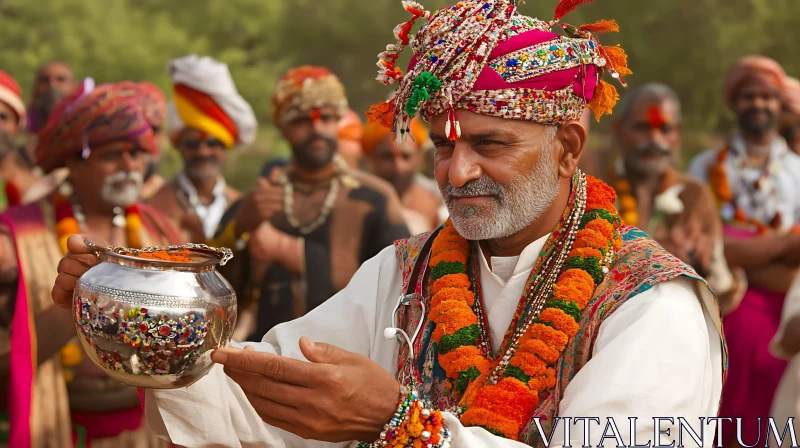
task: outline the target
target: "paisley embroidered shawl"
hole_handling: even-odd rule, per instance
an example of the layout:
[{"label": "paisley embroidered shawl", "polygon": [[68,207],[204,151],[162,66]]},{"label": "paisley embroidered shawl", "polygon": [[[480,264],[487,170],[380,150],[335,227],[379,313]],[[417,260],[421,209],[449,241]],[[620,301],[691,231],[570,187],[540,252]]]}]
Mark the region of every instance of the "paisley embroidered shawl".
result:
[{"label": "paisley embroidered shawl", "polygon": [[[546,437],[551,433],[553,418],[557,416],[560,401],[567,386],[584,365],[590,360],[601,325],[620,305],[660,283],[672,280],[682,276],[696,280],[700,288],[708,288],[707,283],[689,267],[667,252],[640,230],[624,225],[620,230],[624,240],[616,262],[596,290],[593,298],[584,310],[577,335],[571,340],[557,365],[557,387],[540,394],[540,403],[534,415],[539,418]],[[420,394],[439,410],[455,409],[460,397],[454,397],[449,389],[444,370],[438,365],[436,344],[430,338],[436,326],[425,318],[424,329],[414,343],[415,362],[414,377]],[[430,234],[422,234],[396,243],[396,253],[402,267],[404,290],[411,279],[418,257],[427,257],[429,253],[420,253]],[[715,297],[711,294],[701,294],[703,306],[711,317],[718,333],[722,335],[721,318]],[[401,318],[401,326],[411,335],[424,317],[422,313],[407,311]],[[529,445],[542,444],[542,439],[537,433],[533,419],[523,431],[520,440],[525,440]],[[417,291],[421,292],[426,308],[430,298],[427,292],[431,282],[421,272],[417,278]],[[407,356],[407,347],[401,345],[398,361],[398,372]],[[721,335],[723,357],[723,379],[727,368],[727,351]],[[428,266],[426,260],[420,266]]]}]

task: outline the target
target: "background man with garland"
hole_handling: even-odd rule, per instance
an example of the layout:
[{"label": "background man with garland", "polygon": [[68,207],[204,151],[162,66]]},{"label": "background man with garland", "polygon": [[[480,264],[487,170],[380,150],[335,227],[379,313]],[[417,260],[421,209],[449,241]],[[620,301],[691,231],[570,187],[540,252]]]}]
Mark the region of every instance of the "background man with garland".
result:
[{"label": "background man with garland", "polygon": [[[602,46],[594,33],[618,30],[616,23],[605,21],[577,28],[562,24],[568,38],[551,32],[552,24],[519,15],[514,1],[463,1],[454,7],[426,13],[416,2],[403,2],[413,19],[395,28],[396,42],[380,55],[378,80],[400,85],[394,98],[371,109],[370,118],[407,133],[410,120],[419,113],[431,122],[431,136],[436,147],[435,174],[452,219],[438,233],[402,240],[362,266],[346,289],[301,319],[277,327],[247,349],[225,348],[212,355],[219,366],[190,389],[147,392],[145,405],[151,429],[177,443],[194,446],[231,445],[320,446],[320,439],[344,445],[356,439],[380,446],[388,438],[399,446],[505,447],[540,446],[556,416],[640,417],[637,437],[641,444],[653,436],[652,416],[681,416],[691,420],[717,413],[725,360],[718,310],[710,290],[695,273],[639,231],[619,224],[613,189],[576,169],[588,134],[578,121],[587,102],[598,117],[611,111],[617,97],[615,88],[599,79],[606,71],[618,78],[629,73],[622,49]],[[394,65],[401,50],[412,41],[414,54],[406,76]],[[583,434],[575,430],[570,444],[557,429],[551,446],[582,445]],[[582,2],[563,1],[556,10],[556,22]],[[411,338],[413,350],[398,340],[400,329]],[[426,22],[412,40],[411,30],[417,19]],[[415,392],[404,395],[393,373]],[[596,446],[602,433],[595,431],[590,444]],[[540,416],[543,433],[531,422]],[[68,255],[64,269],[76,266]],[[397,299],[407,293],[408,305]]]},{"label": "background man with garland", "polygon": [[[725,317],[725,331],[730,353],[730,372],[725,385],[721,410],[722,417],[743,417],[742,441],[756,440],[766,429],[766,420],[775,391],[787,362],[768,353],[768,344],[777,331],[784,299],[800,264],[800,195],[800,157],[791,151],[779,133],[779,125],[784,106],[783,93],[786,77],[783,68],[774,60],[761,56],[748,56],[736,62],[730,70],[725,81],[724,92],[728,105],[738,118],[739,130],[726,146],[701,153],[692,161],[690,174],[708,183],[720,207],[725,233],[725,255],[730,265],[741,267],[746,271],[749,287],[738,308]],[[735,434],[728,433],[723,442],[727,447],[735,444]],[[760,430],[756,421],[760,416],[762,421]]]},{"label": "background man with garland", "polygon": [[[60,448],[71,446],[74,440],[77,446],[128,448],[161,447],[169,445],[153,436],[145,425],[135,389],[112,380],[90,360],[78,343],[71,313],[53,306],[50,299],[53,277],[62,255],[67,252],[67,237],[78,232],[125,248],[183,243],[178,229],[158,212],[138,202],[146,164],[156,149],[151,126],[144,112],[139,84],[128,82],[95,86],[91,79],[87,79],[53,111],[46,126],[40,132],[36,153],[39,166],[47,173],[59,168],[67,168],[69,178],[57,190],[37,203],[9,208],[0,218],[0,375],[3,379],[0,391],[9,407],[0,409],[10,417],[10,447]],[[87,268],[96,262],[85,258],[81,262]]]},{"label": "background man with garland", "polygon": [[706,279],[718,296],[723,315],[735,309],[747,286],[746,278],[742,269],[737,269],[735,277],[726,263],[722,233],[722,225],[714,197],[707,185],[692,177],[680,173],[674,166],[680,156],[681,144],[681,103],[676,93],[664,84],[651,83],[643,85],[626,93],[615,116],[614,131],[620,151],[616,166],[609,170],[609,183],[617,192],[617,208],[624,223],[644,230],[669,252],[691,266]]},{"label": "background man with garland", "polygon": [[255,322],[248,329],[245,323],[237,328],[237,337],[251,336],[257,340],[276,325],[302,316],[345,287],[361,264],[398,239],[409,236],[402,218],[399,200],[389,184],[369,174],[350,170],[337,153],[337,140],[340,136],[340,121],[349,109],[342,83],[324,67],[305,66],[290,70],[280,80],[273,95],[274,121],[292,148],[292,157],[286,165],[276,164],[266,176],[259,179],[257,187],[229,210],[221,225],[222,231],[218,236],[222,243],[247,247],[247,252],[235,258],[227,273],[238,294],[244,322]]}]

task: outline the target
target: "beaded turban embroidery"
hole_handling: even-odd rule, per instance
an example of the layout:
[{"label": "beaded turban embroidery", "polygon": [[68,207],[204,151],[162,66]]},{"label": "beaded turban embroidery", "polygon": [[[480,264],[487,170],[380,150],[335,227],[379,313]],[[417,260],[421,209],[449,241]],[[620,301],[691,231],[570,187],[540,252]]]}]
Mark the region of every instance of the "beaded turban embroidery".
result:
[{"label": "beaded turban embroidery", "polygon": [[50,115],[46,125],[39,134],[36,151],[36,162],[46,173],[65,165],[67,160],[76,155],[89,154],[92,148],[116,142],[128,142],[153,155],[158,153],[151,125],[144,113],[141,88],[134,82],[124,82],[96,85],[91,78],[87,78],[75,91],[61,102]]},{"label": "beaded turban embroidery", "polygon": [[277,85],[273,96],[273,117],[276,124],[281,125],[289,122],[302,115],[324,107],[332,107],[339,118],[344,117],[349,109],[344,87],[339,79],[327,68],[315,66],[302,66],[288,71],[280,80]]},{"label": "beaded turban embroidery", "polygon": [[[410,120],[419,113],[425,121],[438,114],[447,113],[446,132],[451,140],[461,135],[455,109],[465,109],[484,115],[556,125],[579,119],[585,107],[591,108],[598,119],[611,111],[618,99],[616,88],[600,79],[606,71],[625,85],[621,77],[631,73],[627,66],[627,56],[619,46],[601,46],[596,34],[619,31],[615,21],[602,21],[578,27],[559,22],[562,17],[590,0],[560,0],[553,21],[546,22],[519,14],[517,0],[464,0],[453,6],[430,12],[414,1],[403,1],[403,6],[413,17],[393,30],[396,41],[378,56],[379,81],[387,85],[399,83],[393,99],[373,106],[368,113],[371,122],[379,122],[404,134],[408,132]],[[413,54],[406,74],[396,65],[399,55],[409,45]],[[416,34],[412,35],[412,27],[419,18],[427,21]],[[554,34],[550,29],[558,25],[566,35]]]}]

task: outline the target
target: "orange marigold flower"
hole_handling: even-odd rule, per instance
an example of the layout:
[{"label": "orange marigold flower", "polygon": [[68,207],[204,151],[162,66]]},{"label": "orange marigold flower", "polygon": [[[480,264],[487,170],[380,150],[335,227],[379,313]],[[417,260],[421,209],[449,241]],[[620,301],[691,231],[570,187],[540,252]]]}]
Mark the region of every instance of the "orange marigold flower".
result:
[{"label": "orange marigold flower", "polygon": [[466,274],[449,274],[435,281],[429,292],[435,296],[438,292],[445,288],[450,288],[469,289],[471,285],[469,278]]},{"label": "orange marigold flower", "polygon": [[590,301],[594,293],[595,287],[594,281],[590,274],[583,270],[579,269],[569,269],[560,275],[556,283],[553,287],[553,294],[556,299],[575,303],[581,309],[585,308],[586,304]]},{"label": "orange marigold flower", "polygon": [[[441,303],[444,305],[452,305],[452,308],[440,313],[438,309],[434,309],[428,317],[437,324],[433,336],[436,343],[445,335],[453,334],[465,327],[472,325],[476,325],[478,322],[477,316],[462,302],[449,301]],[[467,307],[465,309],[459,306]]]},{"label": "orange marigold flower", "polygon": [[527,384],[523,383],[515,378],[505,378],[496,385],[490,385],[484,386],[473,401],[470,409],[478,408],[489,409],[507,417],[514,421],[521,422],[527,421],[529,417],[533,412],[538,402],[538,398],[536,394],[531,391]]},{"label": "orange marigold flower", "polygon": [[617,235],[613,242],[613,248],[615,251],[619,251],[623,244],[623,239],[621,235]]},{"label": "orange marigold flower", "polygon": [[459,358],[476,359],[477,364],[477,358],[485,359],[482,355],[477,346],[462,346],[451,351],[445,354],[438,354],[438,362],[450,378],[457,378],[457,374],[458,372],[451,369],[452,364]]},{"label": "orange marigold flower", "polygon": [[604,219],[600,218],[596,218],[586,224],[585,229],[589,229],[601,234],[608,242],[614,238],[614,229],[611,223]]},{"label": "orange marigold flower", "polygon": [[603,182],[592,176],[587,175],[586,178],[587,199],[586,206],[586,210],[588,211],[596,209],[610,209],[616,201],[616,193],[612,188]]},{"label": "orange marigold flower", "polygon": [[467,254],[469,253],[469,244],[467,240],[459,237],[447,237],[439,235],[434,241],[431,248],[431,254],[437,254],[445,251],[454,250],[460,251]]},{"label": "orange marigold flower", "polygon": [[442,262],[460,262],[466,266],[468,254],[460,250],[446,250],[446,251],[435,253],[429,262],[431,266],[435,266]]},{"label": "orange marigold flower", "polygon": [[[462,302],[469,306],[473,305],[475,300],[473,292],[467,289],[457,288],[443,288],[435,294],[431,300],[431,308],[435,307],[442,302],[452,300],[457,300]],[[445,276],[444,278],[449,276]]]},{"label": "orange marigold flower", "polygon": [[[530,376],[534,376],[543,374],[547,367],[547,365],[544,360],[529,350],[530,346],[525,350],[521,344],[520,346],[513,356],[509,361],[510,365],[518,367],[526,374]],[[545,344],[541,341],[535,340],[541,344]]]},{"label": "orange marigold flower", "polygon": [[[471,406],[473,401],[477,395],[483,388],[489,375],[489,371],[486,372],[482,374],[469,384],[462,397],[459,403],[460,406],[467,407]],[[489,370],[491,370],[495,365],[491,365]]]},{"label": "orange marigold flower", "polygon": [[634,211],[631,211],[627,212],[623,212],[620,217],[625,225],[636,226],[638,225],[638,215],[639,214]]},{"label": "orange marigold flower", "polygon": [[584,258],[595,257],[602,261],[603,255],[598,249],[585,247],[583,248],[575,248],[570,251],[569,257],[579,257]]},{"label": "orange marigold flower", "polygon": [[556,370],[552,368],[548,368],[545,375],[539,377],[533,378],[528,382],[528,386],[533,390],[541,391],[549,389],[555,387],[557,381],[555,371]]},{"label": "orange marigold flower", "polygon": [[[532,368],[530,373],[526,370],[524,365],[519,365],[527,375],[534,376],[543,373],[547,363],[548,364],[554,364],[561,357],[562,353],[549,346],[542,341],[537,339],[528,340],[524,345],[520,345],[515,357],[519,355],[519,350],[524,350],[526,358],[528,353],[535,354],[540,360],[540,362],[535,369]],[[527,358],[525,360],[526,364],[531,361]]]},{"label": "orange marigold flower", "polygon": [[66,217],[57,222],[55,228],[56,234],[61,236],[65,235],[69,235],[76,234],[80,233],[80,227],[78,221],[73,217]]},{"label": "orange marigold flower", "polygon": [[536,323],[532,325],[529,330],[531,340],[532,339],[538,339],[559,352],[563,352],[566,347],[569,338],[562,332],[546,325]]},{"label": "orange marigold flower", "polygon": [[574,337],[579,328],[579,325],[574,318],[568,315],[562,310],[555,308],[546,308],[539,314],[539,319],[545,322],[549,322],[553,323],[557,330],[561,331],[570,338]]},{"label": "orange marigold flower", "polygon": [[609,239],[604,237],[603,235],[591,229],[585,228],[576,232],[575,240],[573,244],[573,248],[582,248],[587,247],[599,249],[608,247]]},{"label": "orange marigold flower", "polygon": [[483,356],[475,357],[477,356],[470,356],[468,357],[457,358],[451,362],[450,369],[455,372],[462,372],[472,367],[476,367],[481,374],[490,372],[491,366],[491,362]]},{"label": "orange marigold flower", "polygon": [[519,436],[520,423],[516,422],[505,417],[492,410],[471,407],[461,416],[461,422],[466,426],[479,426],[493,429],[501,433],[506,438],[512,440],[517,440]]}]

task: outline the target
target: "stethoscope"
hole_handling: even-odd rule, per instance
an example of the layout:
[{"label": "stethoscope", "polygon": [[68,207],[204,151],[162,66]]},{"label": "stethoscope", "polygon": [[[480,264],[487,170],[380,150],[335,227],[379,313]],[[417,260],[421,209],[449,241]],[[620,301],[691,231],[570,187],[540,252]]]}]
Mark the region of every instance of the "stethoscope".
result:
[{"label": "stethoscope", "polygon": [[[400,295],[393,308],[392,317],[392,326],[384,329],[383,335],[386,340],[398,339],[405,342],[408,346],[408,352],[404,366],[397,374],[399,380],[401,384],[406,384],[406,380],[413,380],[413,366],[415,358],[414,348],[414,344],[426,321],[426,307],[422,295],[412,291],[416,289],[416,278],[412,276],[413,281],[410,281],[404,294]],[[398,312],[404,312],[404,307],[416,305],[421,309],[421,316],[417,325],[412,335],[410,335],[404,330],[398,326]],[[427,268],[427,256],[420,256],[417,260],[417,264],[424,263],[422,266],[415,266],[414,270],[418,270],[419,274],[424,281]],[[425,254],[425,249],[421,252]]]}]

